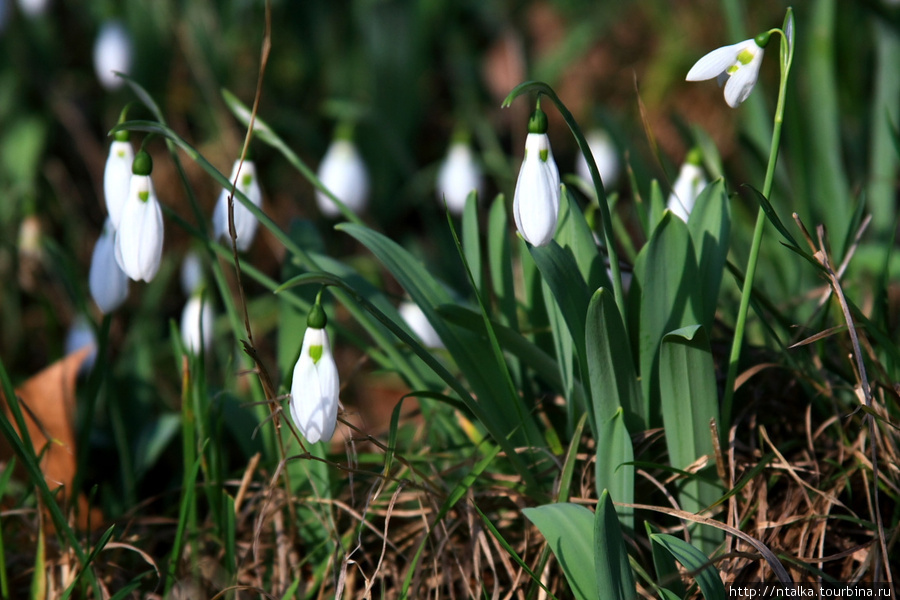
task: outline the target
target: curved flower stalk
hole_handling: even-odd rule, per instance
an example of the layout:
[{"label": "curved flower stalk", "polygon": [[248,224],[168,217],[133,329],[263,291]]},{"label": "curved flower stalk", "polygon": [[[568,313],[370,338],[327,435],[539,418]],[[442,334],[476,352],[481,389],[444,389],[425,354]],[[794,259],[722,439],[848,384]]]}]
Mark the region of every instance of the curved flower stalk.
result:
[{"label": "curved flower stalk", "polygon": [[667,202],[667,208],[683,221],[687,222],[695,204],[697,198],[708,183],[706,176],[701,165],[702,159],[699,149],[694,148],[688,155],[677,176]]},{"label": "curved flower stalk", "polygon": [[514,198],[513,212],[517,229],[525,240],[535,246],[544,246],[550,242],[556,230],[560,203],[560,180],[558,171],[546,132],[548,126],[546,114],[537,106],[529,122],[525,153],[517,181]]},{"label": "curved flower stalk", "polygon": [[747,99],[756,83],[764,54],[764,48],[769,42],[769,33],[765,32],[755,38],[719,48],[707,54],[695,63],[686,76],[686,81],[700,81],[716,78],[720,86],[724,85],[724,97],[729,106],[736,108]]},{"label": "curved flower stalk", "polygon": [[[365,164],[356,146],[350,138],[351,133],[348,128],[341,127],[322,159],[317,175],[322,185],[349,208],[354,214],[359,214],[366,208],[369,192],[369,175]],[[336,203],[323,191],[316,190],[317,205],[325,217],[337,217],[341,212]]]},{"label": "curved flower stalk", "polygon": [[214,313],[210,304],[203,295],[202,290],[192,294],[185,305],[181,316],[181,336],[187,350],[196,355],[200,353],[203,349],[211,346],[213,337]]},{"label": "curved flower stalk", "polygon": [[303,436],[311,443],[331,440],[336,426],[340,387],[337,367],[331,351],[329,336],[324,328],[328,321],[318,299],[310,311],[299,357],[293,371],[290,404],[290,410],[293,421]]},{"label": "curved flower stalk", "polygon": [[152,161],[148,153],[141,149],[134,161],[128,195],[122,210],[122,215],[116,237],[116,261],[129,278],[136,281],[143,280],[149,282],[155,277],[161,261],[164,233],[162,213],[151,181]]},{"label": "curved flower stalk", "polygon": [[104,171],[104,199],[110,219],[114,228],[118,228],[121,220],[122,210],[128,195],[134,159],[134,152],[129,139],[129,132],[124,130],[116,133],[114,139],[110,147]]},{"label": "curved flower stalk", "polygon": [[[618,181],[621,165],[616,146],[607,132],[600,129],[595,129],[586,133],[585,137],[601,177],[605,189],[612,189]],[[592,177],[587,162],[582,154],[578,152],[576,156],[575,173],[580,179],[590,184]]]},{"label": "curved flower stalk", "polygon": [[398,308],[399,313],[405,322],[426,348],[444,348],[444,345],[439,335],[427,318],[419,305],[409,301],[403,301]]},{"label": "curved flower stalk", "polygon": [[483,189],[482,172],[467,141],[463,139],[455,139],[451,144],[446,157],[440,167],[436,182],[436,189],[438,200],[443,206],[445,202],[447,208],[453,215],[459,215],[463,213],[468,195],[474,190],[480,198]]},{"label": "curved flower stalk", "polygon": [[109,91],[119,88],[125,82],[114,73],[116,72],[128,74],[130,70],[132,61],[132,43],[130,35],[122,22],[118,20],[109,20],[102,25],[93,48],[93,60],[95,72],[102,86]]},{"label": "curved flower stalk", "polygon": [[120,307],[128,297],[129,278],[121,269],[116,259],[116,231],[109,216],[93,250],[92,259],[89,274],[89,287],[92,297],[97,305],[104,314],[108,314]]},{"label": "curved flower stalk", "polygon": [[[245,160],[242,165],[240,160],[235,160],[229,181],[234,181],[237,177],[237,187],[256,207],[261,207],[262,201],[262,192],[259,185],[254,161]],[[233,201],[233,215],[236,238],[235,242],[238,250],[244,253],[250,248],[258,226],[258,220],[242,202]],[[231,192],[231,188],[226,188],[221,191],[214,211],[212,222],[215,239],[225,238],[230,240],[228,208],[228,199]]]}]

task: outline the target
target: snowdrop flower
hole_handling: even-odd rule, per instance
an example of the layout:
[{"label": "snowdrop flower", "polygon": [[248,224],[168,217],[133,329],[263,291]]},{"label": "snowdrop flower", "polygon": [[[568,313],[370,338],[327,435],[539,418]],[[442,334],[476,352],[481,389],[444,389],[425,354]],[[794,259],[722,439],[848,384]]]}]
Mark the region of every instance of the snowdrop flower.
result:
[{"label": "snowdrop flower", "polygon": [[733,108],[737,107],[747,99],[757,81],[760,67],[769,37],[768,32],[753,38],[735,44],[719,48],[709,53],[696,62],[687,74],[686,81],[700,81],[716,78],[720,86],[724,84],[724,94],[727,104]]},{"label": "snowdrop flower", "polygon": [[123,206],[128,195],[134,159],[134,153],[127,131],[120,131],[115,134],[115,138],[111,145],[104,172],[104,199],[113,227],[118,228],[121,218]]},{"label": "snowdrop flower", "polygon": [[[616,148],[610,136],[604,130],[596,129],[587,133],[585,137],[601,177],[602,182],[605,188],[610,188],[614,187],[618,179],[620,167],[620,163]],[[587,162],[579,150],[576,156],[575,172],[578,177],[592,186],[592,179]]]},{"label": "snowdrop flower", "polygon": [[78,314],[71,323],[65,340],[65,354],[69,355],[86,347],[90,347],[90,351],[81,364],[79,368],[79,374],[86,374],[91,370],[96,361],[97,349],[97,342],[94,330],[86,318],[83,314]]},{"label": "snowdrop flower", "polygon": [[130,71],[132,59],[132,44],[130,35],[122,22],[118,20],[111,20],[104,23],[101,27],[93,48],[93,60],[95,72],[102,86],[109,91],[119,88],[124,83],[123,79],[117,76],[114,72],[126,73]]},{"label": "snowdrop flower", "polygon": [[185,255],[183,259],[180,274],[180,281],[183,291],[186,296],[191,296],[197,291],[204,282],[203,266],[200,257],[197,252],[193,250],[189,250]]},{"label": "snowdrop flower", "polygon": [[181,316],[181,336],[187,350],[196,355],[204,348],[209,348],[212,344],[214,321],[214,314],[210,304],[200,291],[192,294],[185,305]]},{"label": "snowdrop flower", "polygon": [[21,10],[27,17],[31,18],[39,16],[45,13],[49,5],[49,0],[19,0],[19,6]]},{"label": "snowdrop flower", "polygon": [[[323,186],[330,191],[352,211],[357,214],[361,213],[366,207],[369,191],[369,175],[365,164],[355,145],[344,131],[339,131],[322,160],[317,175]],[[317,190],[316,197],[319,210],[327,217],[335,217],[340,215],[340,210],[335,202],[324,192]]]},{"label": "snowdrop flower", "polygon": [[[262,201],[262,192],[258,182],[254,161],[245,160],[241,166],[240,160],[235,160],[229,181],[234,181],[237,176],[237,187],[256,207],[261,207]],[[251,246],[258,224],[256,216],[242,203],[235,198],[233,202],[233,215],[236,237],[236,246],[239,251],[246,252]],[[223,237],[230,240],[228,212],[228,198],[231,193],[231,187],[221,190],[213,216],[214,237],[218,239]],[[240,166],[240,175],[237,174]]]},{"label": "snowdrop flower", "polygon": [[407,301],[403,301],[398,308],[399,313],[401,317],[426,348],[444,348],[444,345],[437,332],[428,320],[421,308],[417,304]]},{"label": "snowdrop flower", "polygon": [[708,183],[704,172],[701,166],[702,158],[699,149],[694,148],[688,155],[678,174],[667,202],[667,208],[684,221],[687,222],[696,200]]},{"label": "snowdrop flower", "polygon": [[463,213],[468,195],[474,190],[480,196],[482,192],[482,172],[467,141],[457,140],[452,142],[446,157],[439,170],[436,183],[436,188],[438,199],[442,206],[446,201],[446,206],[449,211],[457,216]]},{"label": "snowdrop flower", "polygon": [[337,368],[331,351],[329,337],[324,328],[326,324],[326,317],[321,305],[317,302],[310,311],[299,357],[293,371],[290,404],[291,415],[295,424],[304,437],[311,443],[330,440],[336,427],[339,391],[340,387]]},{"label": "snowdrop flower", "polygon": [[547,135],[547,116],[537,107],[529,122],[529,131],[526,141],[525,155],[520,170],[515,190],[513,212],[517,229],[525,240],[535,246],[543,246],[550,242],[556,230],[560,201],[560,180],[558,170],[551,151],[549,139]]},{"label": "snowdrop flower", "polygon": [[92,259],[89,274],[89,286],[92,297],[97,305],[104,314],[108,314],[120,307],[128,297],[129,278],[121,269],[116,259],[116,231],[109,216],[93,250]]},{"label": "snowdrop flower", "polygon": [[162,255],[164,231],[161,210],[151,181],[152,161],[148,153],[141,149],[134,161],[128,195],[122,209],[122,214],[116,237],[116,260],[124,272],[133,280],[151,281],[158,271]]}]

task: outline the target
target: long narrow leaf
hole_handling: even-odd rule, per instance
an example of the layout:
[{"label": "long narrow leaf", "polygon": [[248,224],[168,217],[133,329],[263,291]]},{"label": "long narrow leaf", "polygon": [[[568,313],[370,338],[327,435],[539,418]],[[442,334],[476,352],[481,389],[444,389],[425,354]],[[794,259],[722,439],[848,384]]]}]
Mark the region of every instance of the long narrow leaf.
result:
[{"label": "long narrow leaf", "polygon": [[629,559],[618,517],[609,490],[603,490],[600,495],[594,518],[594,554],[598,594],[598,598],[614,600],[632,600],[638,596],[633,573],[629,563]]}]

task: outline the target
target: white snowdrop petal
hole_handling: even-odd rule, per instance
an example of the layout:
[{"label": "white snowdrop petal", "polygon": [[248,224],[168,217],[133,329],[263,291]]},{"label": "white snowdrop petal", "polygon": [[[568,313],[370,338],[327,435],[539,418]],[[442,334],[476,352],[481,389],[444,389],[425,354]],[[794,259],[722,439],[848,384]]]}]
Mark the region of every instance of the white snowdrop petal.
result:
[{"label": "white snowdrop petal", "polygon": [[[365,208],[368,200],[369,188],[369,178],[366,166],[354,144],[350,140],[338,139],[334,140],[324,156],[317,175],[323,185],[353,212],[359,215]],[[328,195],[318,190],[316,196],[319,209],[326,217],[334,217],[340,214],[338,207]]]},{"label": "white snowdrop petal", "polygon": [[104,199],[108,213],[112,221],[113,226],[117,228],[121,220],[122,209],[128,196],[130,182],[132,174],[132,165],[134,158],[134,151],[130,142],[114,140],[111,145],[104,171]]},{"label": "white snowdrop petal", "polygon": [[182,312],[181,327],[181,334],[186,349],[195,354],[199,353],[204,348],[209,348],[212,343],[214,320],[214,314],[210,303],[199,294],[194,294],[188,300]]},{"label": "white snowdrop petal", "polygon": [[445,203],[452,214],[459,215],[463,212],[468,195],[474,190],[480,197],[482,190],[481,170],[468,144],[460,142],[452,144],[438,174],[436,188],[438,200],[441,204]]},{"label": "white snowdrop petal", "polygon": [[[131,279],[149,281],[154,278],[159,268],[162,254],[164,230],[161,211],[149,176],[140,176],[136,175],[132,177],[128,198],[124,206],[121,221],[116,238],[117,252],[116,257],[121,268]],[[143,200],[139,197],[141,193],[147,193],[147,201]]]},{"label": "white snowdrop petal", "polygon": [[[245,253],[251,246],[259,223],[256,217],[236,196],[233,200],[233,216],[235,229],[237,250]],[[254,162],[248,160],[241,164],[240,160],[235,160],[229,181],[234,181],[237,176],[237,189],[245,195],[257,208],[262,206],[262,192],[258,182]],[[221,190],[214,210],[212,223],[215,239],[223,239],[230,243],[230,236],[228,218],[228,199],[231,194],[231,187]],[[237,175],[240,166],[240,176]]]},{"label": "white snowdrop petal", "polygon": [[753,90],[758,78],[759,67],[763,56],[763,50],[759,48],[757,53],[749,64],[743,65],[734,72],[725,85],[724,90],[724,96],[728,105],[735,108],[744,102]]},{"label": "white snowdrop petal", "polygon": [[125,81],[114,72],[126,73],[130,71],[132,59],[132,44],[130,35],[122,22],[117,20],[111,20],[103,24],[96,39],[93,51],[93,57],[95,72],[101,84],[108,90],[118,89]]},{"label": "white snowdrop petal", "polygon": [[728,69],[736,60],[737,55],[740,51],[739,47],[743,47],[747,41],[735,44],[718,48],[705,55],[696,62],[689,71],[686,77],[686,81],[701,81],[715,78]]},{"label": "white snowdrop petal", "polygon": [[94,248],[89,273],[89,287],[92,297],[97,305],[104,314],[108,314],[117,309],[128,297],[128,277],[119,266],[116,260],[116,234],[109,217]]},{"label": "white snowdrop petal", "polygon": [[[310,443],[330,440],[335,430],[339,399],[339,381],[337,368],[333,358],[327,333],[323,329],[307,328],[304,337],[300,355],[293,371],[291,391],[290,409],[293,420],[299,430]],[[317,361],[312,360],[311,349],[316,346],[321,346],[321,354]]]}]

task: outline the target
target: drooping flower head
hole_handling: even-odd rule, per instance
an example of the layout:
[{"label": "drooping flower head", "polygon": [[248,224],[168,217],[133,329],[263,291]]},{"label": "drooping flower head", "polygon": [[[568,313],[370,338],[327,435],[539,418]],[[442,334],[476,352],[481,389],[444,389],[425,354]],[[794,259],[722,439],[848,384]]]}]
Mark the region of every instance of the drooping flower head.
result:
[{"label": "drooping flower head", "polygon": [[706,186],[708,182],[702,167],[702,154],[698,148],[694,148],[688,154],[673,185],[672,191],[668,197],[667,208],[685,222],[687,222],[697,198]]},{"label": "drooping flower head", "polygon": [[129,278],[121,269],[116,259],[116,231],[109,216],[94,247],[89,274],[89,286],[92,298],[103,313],[108,314],[117,309],[127,299],[128,293]]},{"label": "drooping flower head", "polygon": [[128,195],[122,210],[122,214],[116,237],[116,259],[120,267],[134,281],[143,280],[149,282],[157,273],[162,255],[164,232],[161,210],[155,193],[150,175],[152,171],[152,160],[146,151],[140,150],[134,159]]},{"label": "drooping flower head", "polygon": [[129,137],[128,131],[123,130],[116,132],[110,148],[104,171],[104,199],[110,219],[114,228],[118,228],[121,218],[123,206],[128,195],[134,159],[134,152]]},{"label": "drooping flower head", "polygon": [[398,310],[401,317],[426,348],[444,348],[444,345],[439,335],[429,321],[419,305],[410,301],[404,301],[399,305]]},{"label": "drooping flower head", "polygon": [[[608,133],[601,129],[595,129],[588,132],[585,137],[601,177],[604,188],[613,188],[619,179],[620,161],[617,149]],[[579,151],[576,155],[575,171],[579,178],[590,184],[592,179],[588,165],[582,154]]]},{"label": "drooping flower head", "polygon": [[290,407],[291,416],[298,429],[309,442],[330,441],[336,426],[340,387],[337,367],[331,351],[329,337],[325,329],[327,321],[322,305],[317,301],[310,311],[299,357],[293,371],[291,390]]},{"label": "drooping flower head", "polygon": [[201,288],[190,296],[183,309],[181,321],[181,335],[186,349],[193,354],[198,354],[202,350],[211,346],[213,338],[214,314],[210,302],[203,296]]},{"label": "drooping flower head", "polygon": [[483,184],[481,168],[476,160],[465,134],[459,134],[454,136],[446,156],[439,170],[436,182],[436,191],[438,200],[442,207],[446,202],[446,207],[452,214],[459,215],[463,213],[468,195],[474,190],[479,197],[482,193]]},{"label": "drooping flower head", "polygon": [[124,24],[118,20],[109,20],[102,25],[96,39],[93,51],[93,59],[95,72],[102,86],[108,90],[115,90],[123,84],[123,79],[117,76],[114,72],[128,73],[131,67],[132,57],[132,45],[131,38]]},{"label": "drooping flower head", "polygon": [[[354,214],[360,214],[366,208],[369,192],[369,176],[365,163],[352,139],[352,127],[343,125],[338,127],[333,140],[322,160],[317,175],[323,186],[346,205]],[[316,190],[317,205],[324,216],[333,217],[340,215],[340,210],[335,202],[324,192]]]},{"label": "drooping flower head", "polygon": [[716,78],[720,86],[724,85],[724,96],[728,105],[735,108],[745,101],[756,84],[765,49],[771,35],[767,32],[750,39],[714,50],[697,61],[687,74],[686,81],[700,81]]},{"label": "drooping flower head", "polygon": [[[245,160],[242,165],[240,160],[235,160],[229,181],[233,181],[237,178],[237,187],[256,207],[261,207],[262,201],[262,192],[258,181],[254,162],[250,160]],[[256,216],[236,198],[233,201],[233,215],[236,238],[236,246],[239,251],[246,252],[251,246],[258,224]],[[230,240],[228,213],[228,198],[231,193],[231,187],[221,190],[213,215],[213,227],[215,239],[225,238]]]},{"label": "drooping flower head", "polygon": [[548,123],[546,115],[538,106],[529,121],[524,158],[520,170],[515,191],[513,211],[517,229],[525,240],[535,246],[542,246],[549,243],[556,231],[560,202],[560,178],[547,135]]}]

